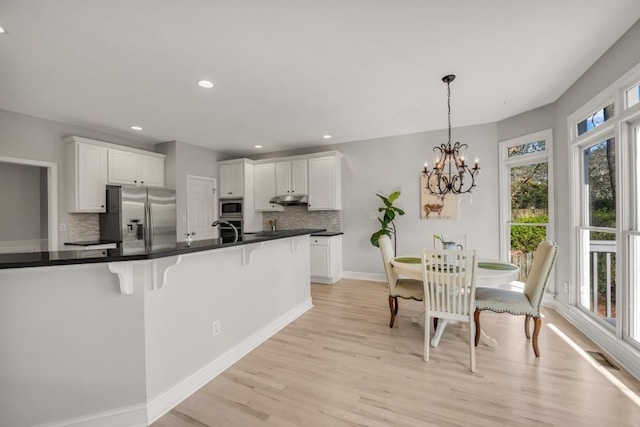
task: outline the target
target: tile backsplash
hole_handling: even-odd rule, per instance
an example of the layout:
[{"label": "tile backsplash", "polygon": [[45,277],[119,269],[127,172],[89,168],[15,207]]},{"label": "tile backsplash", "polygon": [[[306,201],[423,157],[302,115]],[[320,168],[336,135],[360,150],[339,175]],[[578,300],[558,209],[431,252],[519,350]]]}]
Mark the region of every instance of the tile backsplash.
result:
[{"label": "tile backsplash", "polygon": [[99,214],[69,213],[68,216],[68,241],[70,242],[99,240]]},{"label": "tile backsplash", "polygon": [[304,228],[321,228],[330,231],[342,231],[341,222],[341,211],[309,211],[306,205],[298,205],[294,206],[285,206],[284,211],[278,212],[263,212],[263,230],[270,230],[269,220],[277,220],[277,230],[286,230]]}]

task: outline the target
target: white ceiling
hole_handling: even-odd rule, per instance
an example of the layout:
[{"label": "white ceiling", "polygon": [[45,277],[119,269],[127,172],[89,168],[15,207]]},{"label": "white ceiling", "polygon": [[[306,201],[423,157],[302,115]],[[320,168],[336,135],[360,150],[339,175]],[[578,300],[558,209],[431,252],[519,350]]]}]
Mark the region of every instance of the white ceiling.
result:
[{"label": "white ceiling", "polygon": [[[553,102],[640,17],[640,0],[483,0],[414,1],[404,0],[249,0],[225,1],[163,0],[1,0],[0,25],[8,32],[0,37],[0,108],[151,142],[177,140],[236,155],[255,153],[254,144],[262,144],[262,152],[322,145],[324,133],[333,135],[332,143],[336,143],[446,128],[446,85],[440,81],[443,74],[456,73],[457,79],[451,84],[453,127],[496,121]],[[213,90],[200,89],[195,81],[206,78],[217,84]],[[137,133],[128,126],[141,125],[145,130]]]}]

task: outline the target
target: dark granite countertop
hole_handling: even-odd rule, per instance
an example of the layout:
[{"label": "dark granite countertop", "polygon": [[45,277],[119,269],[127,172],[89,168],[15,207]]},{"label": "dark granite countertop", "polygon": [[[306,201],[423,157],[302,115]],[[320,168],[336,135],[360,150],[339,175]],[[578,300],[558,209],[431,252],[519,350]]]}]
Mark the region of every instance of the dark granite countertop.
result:
[{"label": "dark granite countertop", "polygon": [[344,234],[343,232],[339,231],[322,231],[324,232],[311,233],[311,236],[321,236],[330,237]]},{"label": "dark granite countertop", "polygon": [[268,231],[241,235],[237,242],[231,238],[220,238],[194,241],[190,244],[183,242],[176,242],[175,246],[141,253],[123,253],[122,248],[112,249],[105,249],[97,253],[87,256],[86,251],[75,250],[65,251],[14,253],[8,253],[0,254],[0,269],[33,267],[112,262],[144,260],[166,257],[243,245],[297,236],[314,234],[325,231],[321,229],[297,229],[299,230]]}]

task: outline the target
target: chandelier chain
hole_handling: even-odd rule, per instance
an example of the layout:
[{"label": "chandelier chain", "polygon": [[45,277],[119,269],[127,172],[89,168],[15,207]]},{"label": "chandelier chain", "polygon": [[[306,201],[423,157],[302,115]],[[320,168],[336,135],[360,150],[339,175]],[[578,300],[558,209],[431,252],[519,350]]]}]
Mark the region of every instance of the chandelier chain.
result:
[{"label": "chandelier chain", "polygon": [[449,145],[451,142],[452,127],[451,116],[451,103],[450,86],[450,82],[447,82],[447,88],[448,108],[448,139]]}]

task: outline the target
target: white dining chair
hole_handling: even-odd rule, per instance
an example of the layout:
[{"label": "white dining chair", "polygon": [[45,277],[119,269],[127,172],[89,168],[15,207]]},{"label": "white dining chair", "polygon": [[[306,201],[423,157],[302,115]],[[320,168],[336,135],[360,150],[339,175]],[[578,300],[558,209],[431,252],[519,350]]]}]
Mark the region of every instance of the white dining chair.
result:
[{"label": "white dining chair", "polygon": [[[475,307],[476,255],[474,251],[423,249],[422,258],[422,264],[425,310],[425,324],[428,325],[430,318],[468,323],[469,327],[470,371],[475,373],[475,329],[473,319]],[[424,360],[429,362],[430,338],[430,328],[425,326],[424,337]]]},{"label": "white dining chair", "polygon": [[446,249],[465,250],[469,250],[467,243],[467,235],[461,234],[458,235],[454,234],[447,234],[437,233],[433,235],[434,249]]}]

